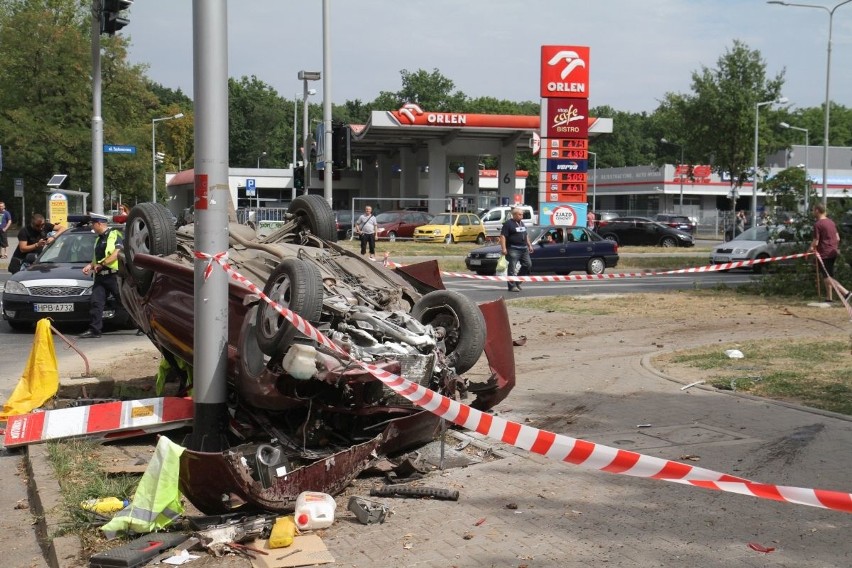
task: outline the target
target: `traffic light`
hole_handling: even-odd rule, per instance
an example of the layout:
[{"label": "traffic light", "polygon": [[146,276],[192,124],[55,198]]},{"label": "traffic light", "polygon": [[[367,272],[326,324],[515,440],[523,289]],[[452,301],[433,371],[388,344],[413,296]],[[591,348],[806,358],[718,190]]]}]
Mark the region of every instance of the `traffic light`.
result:
[{"label": "traffic light", "polygon": [[336,169],[347,169],[350,165],[350,153],[351,133],[349,125],[338,124],[332,126],[332,153],[333,167]]},{"label": "traffic light", "polygon": [[106,34],[112,36],[129,23],[129,19],[121,14],[122,12],[129,9],[133,5],[133,0],[103,0],[103,4],[101,14],[101,34]]},{"label": "traffic light", "polygon": [[305,170],[304,166],[295,166],[294,169],[293,183],[295,189],[304,189],[305,185]]}]

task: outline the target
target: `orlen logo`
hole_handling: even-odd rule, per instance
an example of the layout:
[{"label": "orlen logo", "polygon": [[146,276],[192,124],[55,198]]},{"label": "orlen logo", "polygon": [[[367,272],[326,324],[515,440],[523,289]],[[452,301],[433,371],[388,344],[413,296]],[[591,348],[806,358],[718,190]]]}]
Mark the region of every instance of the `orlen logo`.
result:
[{"label": "orlen logo", "polygon": [[589,98],[589,46],[542,46],[541,59],[541,97],[552,97]]},{"label": "orlen logo", "polygon": [[572,226],[576,224],[577,216],[575,211],[572,207],[566,206],[556,206],[551,213],[551,224],[556,225],[567,225]]},{"label": "orlen logo", "polygon": [[414,124],[416,121],[416,117],[425,113],[416,103],[406,103],[398,110],[399,114],[406,118],[410,124]]}]

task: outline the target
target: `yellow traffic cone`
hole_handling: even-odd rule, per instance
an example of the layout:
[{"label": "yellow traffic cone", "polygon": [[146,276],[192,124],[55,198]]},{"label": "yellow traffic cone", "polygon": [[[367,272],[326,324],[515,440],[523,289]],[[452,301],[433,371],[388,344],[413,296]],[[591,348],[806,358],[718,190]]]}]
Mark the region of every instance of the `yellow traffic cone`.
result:
[{"label": "yellow traffic cone", "polygon": [[5,421],[9,416],[25,414],[41,406],[58,392],[59,376],[58,367],[51,330],[50,320],[45,318],[38,321],[33,341],[33,346],[28,361],[21,378],[0,413],[0,421]]}]

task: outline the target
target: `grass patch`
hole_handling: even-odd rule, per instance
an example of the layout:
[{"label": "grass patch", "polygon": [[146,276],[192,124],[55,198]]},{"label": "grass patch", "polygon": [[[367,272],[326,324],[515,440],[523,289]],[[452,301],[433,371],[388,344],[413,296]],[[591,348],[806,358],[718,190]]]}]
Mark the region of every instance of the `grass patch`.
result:
[{"label": "grass patch", "polygon": [[86,440],[66,440],[47,443],[48,459],[55,470],[61,489],[63,503],[62,522],[59,534],[48,536],[53,537],[62,534],[76,534],[81,540],[84,550],[91,553],[106,548],[106,540],[97,528],[101,524],[89,513],[80,508],[80,503],[86,500],[104,497],[116,497],[122,499],[131,499],[140,478],[134,475],[107,475],[102,468],[100,442]]},{"label": "grass patch", "polygon": [[723,390],[734,390],[776,400],[794,402],[815,408],[852,415],[852,374],[850,341],[834,340],[825,341],[811,340],[805,341],[767,340],[746,342],[735,346],[746,355],[744,359],[730,359],[723,353],[724,349],[717,346],[684,351],[662,356],[657,359],[709,371],[708,384]]}]

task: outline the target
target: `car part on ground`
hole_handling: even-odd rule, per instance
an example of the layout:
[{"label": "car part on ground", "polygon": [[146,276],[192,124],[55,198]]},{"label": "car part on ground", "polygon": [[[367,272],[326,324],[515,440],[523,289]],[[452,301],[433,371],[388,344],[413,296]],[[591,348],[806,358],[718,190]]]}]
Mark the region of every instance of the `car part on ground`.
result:
[{"label": "car part on ground", "polygon": [[[212,513],[250,506],[284,511],[303,489],[337,492],[380,452],[385,453],[430,440],[441,421],[387,388],[367,370],[303,335],[249,287],[229,281],[227,371],[235,446],[223,453],[184,452],[182,490],[199,509]],[[508,395],[515,382],[510,326],[503,304],[478,306],[461,294],[443,290],[435,261],[392,270],[353,254],[326,237],[336,237],[333,215],[322,197],[307,195],[293,201],[283,227],[264,237],[258,237],[250,227],[231,224],[228,264],[263,290],[270,298],[299,314],[350,356],[452,397],[476,396],[471,405],[488,409]],[[140,219],[135,246],[145,247],[124,254],[121,288],[125,306],[168,361],[193,362],[194,225],[182,226],[174,235],[175,248],[156,257],[142,233],[154,234],[162,229],[148,226],[163,221],[148,203],[130,219]],[[478,361],[484,349],[493,373],[485,382],[472,383],[460,375]],[[273,446],[276,452],[257,452],[260,445]],[[283,472],[272,480],[269,471]]]},{"label": "car part on ground", "polygon": [[[618,262],[618,243],[604,239],[587,228],[548,225],[529,227],[529,233],[533,248],[531,255],[532,265],[531,273],[545,273],[568,274],[575,271],[584,271],[588,274],[603,274],[606,268],[615,268]],[[500,245],[491,245],[471,250],[465,258],[466,267],[480,275],[496,275],[496,266],[501,254]]]}]

